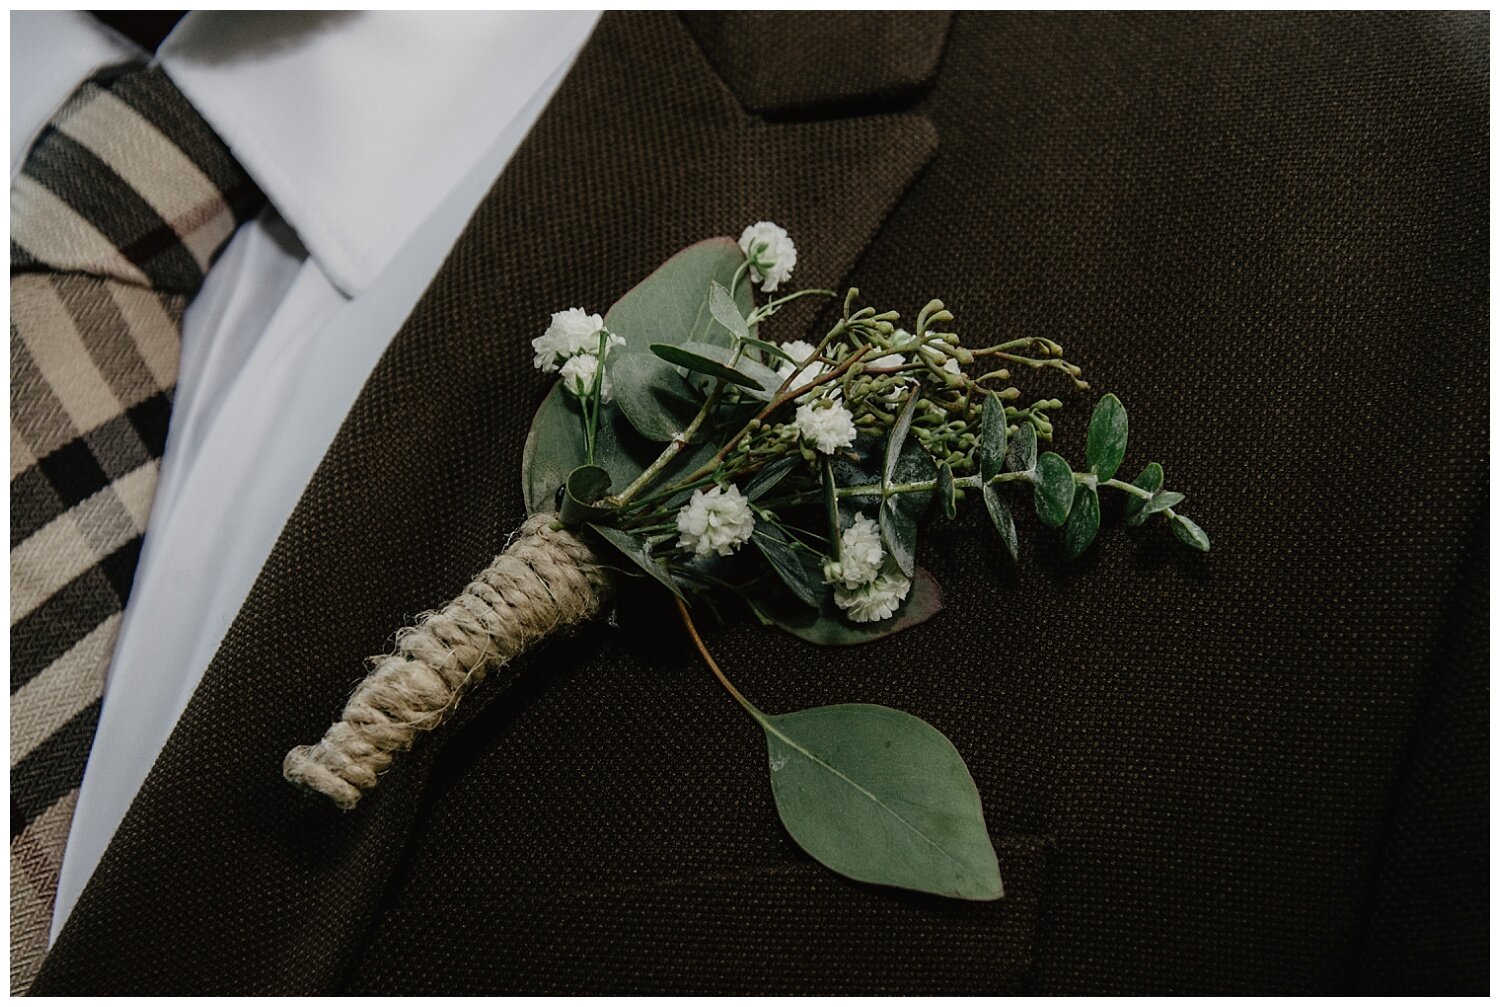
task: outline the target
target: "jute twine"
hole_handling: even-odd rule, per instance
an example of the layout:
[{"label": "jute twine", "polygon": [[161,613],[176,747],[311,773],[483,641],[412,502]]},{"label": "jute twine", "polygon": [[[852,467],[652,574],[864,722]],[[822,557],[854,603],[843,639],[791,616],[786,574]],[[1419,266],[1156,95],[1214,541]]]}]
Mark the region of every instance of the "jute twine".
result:
[{"label": "jute twine", "polygon": [[553,530],[554,515],[540,514],[527,519],[494,561],[441,610],[427,613],[397,634],[395,652],[379,658],[348,700],[339,720],[332,724],[318,743],[289,750],[283,763],[284,778],[307,791],[324,795],[342,810],[352,810],[401,750],[409,749],[419,734],[437,728],[456,708],[466,692],[486,676],[555,631],[594,616],[609,586],[592,550],[568,530]]}]

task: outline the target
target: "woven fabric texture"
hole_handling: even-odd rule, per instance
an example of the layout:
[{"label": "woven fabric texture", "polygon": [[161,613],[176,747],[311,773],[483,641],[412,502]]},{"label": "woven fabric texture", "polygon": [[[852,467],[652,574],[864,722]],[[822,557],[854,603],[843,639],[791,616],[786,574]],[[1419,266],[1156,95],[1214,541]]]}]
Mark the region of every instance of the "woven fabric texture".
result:
[{"label": "woven fabric texture", "polygon": [[182,312],[219,248],[259,201],[258,193],[185,99],[159,70],[135,68],[86,82],[38,136],[12,189],[11,372],[11,989],[23,993],[42,961],[65,841],[98,717],[105,678],[150,513],[177,374]]},{"label": "woven fabric texture", "polygon": [[[837,115],[753,116],[712,52],[735,42],[665,15],[610,14],[373,375],[41,974],[45,992],[478,992],[1305,993],[1422,988],[1485,991],[1485,772],[1483,564],[1487,496],[1488,22],[1486,16],[956,15],[928,89],[913,95],[905,65],[840,97]],[[798,239],[800,285],[858,283],[866,301],[911,312],[940,295],[966,332],[1049,335],[1131,409],[1131,465],[1158,459],[1215,541],[1212,555],[1187,554],[1161,527],[1128,534],[1114,512],[1090,557],[1065,566],[1057,543],[1023,517],[1023,559],[1011,570],[980,513],[926,534],[923,559],[947,589],[944,614],[873,649],[826,652],[737,621],[709,629],[709,644],[745,692],[770,712],[847,700],[883,703],[920,715],[951,737],[973,771],[1007,882],[1001,903],[959,904],[855,886],[813,868],[776,823],[758,732],[697,663],[661,600],[627,591],[615,628],[601,621],[514,664],[393,770],[353,816],[302,803],[277,775],[284,749],[317,733],[397,626],[456,592],[522,518],[518,467],[530,415],[546,388],[527,349],[549,312],[574,303],[600,310],[679,246],[760,219],[778,220]],[[787,31],[786,90],[825,95],[826,32]],[[1090,400],[1058,389],[1060,450],[1079,456]],[[809,312],[777,316],[776,337],[804,337],[819,321]]]}]

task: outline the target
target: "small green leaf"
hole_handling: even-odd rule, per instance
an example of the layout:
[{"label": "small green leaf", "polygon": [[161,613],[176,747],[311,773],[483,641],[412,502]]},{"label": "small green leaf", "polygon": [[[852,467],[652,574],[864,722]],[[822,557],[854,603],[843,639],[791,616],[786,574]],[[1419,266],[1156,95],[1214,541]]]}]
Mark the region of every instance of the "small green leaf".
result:
[{"label": "small green leaf", "polygon": [[[1164,483],[1164,474],[1161,464],[1151,461],[1134,480],[1133,485],[1154,495],[1161,489]],[[1141,512],[1147,501],[1134,495],[1130,495],[1125,502],[1125,517],[1127,526],[1139,526],[1145,519]]]},{"label": "small green leaf", "polygon": [[1104,396],[1097,405],[1092,416],[1087,438],[1086,457],[1091,470],[1096,473],[1101,481],[1113,478],[1125,455],[1128,437],[1128,421],[1125,409],[1117,397],[1111,393]]},{"label": "small green leaf", "polygon": [[1173,508],[1180,504],[1186,499],[1184,494],[1173,491],[1161,490],[1156,493],[1150,501],[1144,503],[1140,513],[1140,517],[1142,521],[1157,513]]},{"label": "small green leaf", "polygon": [[1034,501],[1037,515],[1044,525],[1054,528],[1062,527],[1067,519],[1074,500],[1075,486],[1071,469],[1062,457],[1052,452],[1046,452],[1037,459],[1034,490]]},{"label": "small green leaf", "polygon": [[613,387],[613,401],[638,433],[652,441],[667,442],[685,430],[692,422],[701,406],[702,396],[670,365],[656,357],[644,354],[622,355],[609,357],[607,368]]},{"label": "small green leaf", "polygon": [[941,587],[926,569],[918,568],[907,599],[890,619],[869,623],[852,623],[836,605],[830,592],[825,593],[821,606],[815,611],[794,603],[781,590],[755,599],[759,612],[789,634],[819,646],[852,646],[876,641],[919,624],[936,615],[943,607]]},{"label": "small green leaf", "polygon": [[740,340],[748,340],[750,336],[748,325],[727,288],[716,280],[710,282],[709,306],[712,316],[733,335]]},{"label": "small green leaf", "polygon": [[607,470],[597,465],[584,465],[573,470],[568,476],[564,484],[565,488],[559,518],[564,524],[574,526],[596,520],[609,512],[608,508],[593,506],[597,501],[606,495],[611,484],[611,477]]},{"label": "small green leaf", "polygon": [[742,492],[749,501],[755,501],[775,487],[796,465],[799,459],[795,456],[787,456],[763,468]]},{"label": "small green leaf", "polygon": [[1171,518],[1172,528],[1178,539],[1187,545],[1201,552],[1208,552],[1210,548],[1209,538],[1196,523],[1185,517],[1174,513]]},{"label": "small green leaf", "polygon": [[670,363],[684,367],[691,371],[699,373],[759,392],[764,390],[762,383],[747,374],[696,350],[701,350],[701,344],[687,344],[694,349],[658,343],[650,346],[651,352]]},{"label": "small green leaf", "polygon": [[945,518],[951,520],[956,519],[957,513],[956,487],[951,466],[945,461],[939,465],[937,479],[937,491]]},{"label": "small green leaf", "polygon": [[810,607],[818,608],[826,591],[821,579],[821,571],[816,573],[811,570],[794,547],[790,538],[781,528],[766,521],[757,521],[752,534],[752,541],[774,571],[795,597]]},{"label": "small green leaf", "polygon": [[660,583],[679,599],[684,599],[681,591],[663,563],[650,556],[645,547],[645,543],[623,531],[606,525],[590,524],[589,527],[638,567]]},{"label": "small green leaf", "polygon": [[747,346],[753,347],[785,362],[796,364],[798,361],[794,360],[781,346],[751,337],[747,337],[744,341]]},{"label": "small green leaf", "polygon": [[899,503],[897,497],[889,497],[882,502],[879,512],[879,524],[882,540],[889,554],[903,573],[909,577],[914,574],[917,531],[916,521]]},{"label": "small green leaf", "polygon": [[1064,534],[1065,557],[1071,560],[1081,555],[1094,540],[1100,525],[1100,504],[1097,491],[1093,486],[1079,485],[1077,489]]},{"label": "small green leaf", "polygon": [[894,481],[897,465],[902,453],[919,398],[917,395],[909,395],[903,407],[892,426],[886,443],[883,472],[883,484],[888,485]]},{"label": "small green leaf", "polygon": [[758,718],[767,737],[772,792],[783,823],[794,840],[815,859],[831,869],[855,880],[977,901],[995,900],[1004,894],[997,859],[986,829],[978,791],[959,753],[945,736],[921,719],[887,707],[865,704],[844,704]]},{"label": "small green leaf", "polygon": [[1018,427],[1016,434],[1011,438],[1006,458],[1006,468],[1013,472],[1032,472],[1037,466],[1037,439],[1035,429],[1030,422],[1022,422]]},{"label": "small green leaf", "polygon": [[996,396],[990,395],[985,398],[982,410],[979,446],[980,473],[984,483],[1001,473],[1005,461],[1007,445],[1007,421],[1004,406]]},{"label": "small green leaf", "polygon": [[1002,495],[998,486],[985,484],[981,490],[985,505],[994,526],[1013,561],[1017,561],[1019,556],[1017,532],[1009,505]]}]

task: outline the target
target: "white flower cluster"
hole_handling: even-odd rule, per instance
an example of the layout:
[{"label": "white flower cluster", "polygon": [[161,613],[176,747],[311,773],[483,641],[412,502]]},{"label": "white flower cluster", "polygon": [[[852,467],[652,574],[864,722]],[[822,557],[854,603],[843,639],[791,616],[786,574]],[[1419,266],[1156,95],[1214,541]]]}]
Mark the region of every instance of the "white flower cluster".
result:
[{"label": "white flower cluster", "polygon": [[[795,373],[795,378],[786,386],[790,390],[794,390],[812,381],[825,371],[827,365],[817,361],[808,364],[800,369],[792,361],[782,360],[776,374],[784,381]],[[797,362],[805,361],[815,353],[816,347],[802,340],[794,340],[781,344],[782,351]]]},{"label": "white flower cluster", "polygon": [[[600,364],[600,333],[605,329],[601,315],[587,313],[584,309],[575,307],[554,313],[544,334],[532,340],[535,367],[547,373],[560,372],[565,387],[579,398],[588,395],[592,390]],[[607,368],[601,383],[601,401],[608,402],[613,394]],[[606,342],[605,351],[624,345],[624,338],[610,332]]]},{"label": "white flower cluster", "polygon": [[841,533],[841,561],[828,560],[824,566],[824,580],[834,586],[834,600],[852,622],[861,623],[880,621],[892,617],[910,592],[911,581],[891,564],[887,563],[876,522],[862,514],[857,514],[851,525]]},{"label": "white flower cluster", "polygon": [[857,432],[852,414],[843,403],[829,399],[822,402],[806,403],[798,407],[795,416],[795,424],[803,439],[813,444],[820,453],[831,454],[840,448],[852,445]]},{"label": "white flower cluster", "polygon": [[748,501],[734,485],[726,487],[716,486],[708,491],[696,490],[688,502],[676,515],[676,524],[680,533],[677,544],[702,558],[716,552],[719,556],[728,556],[751,538],[755,522]]},{"label": "white flower cluster", "polygon": [[789,278],[796,263],[797,255],[795,246],[785,229],[769,221],[760,221],[744,229],[739,240],[739,245],[749,259],[752,279],[762,284],[761,290],[768,293],[776,291],[781,283]]}]

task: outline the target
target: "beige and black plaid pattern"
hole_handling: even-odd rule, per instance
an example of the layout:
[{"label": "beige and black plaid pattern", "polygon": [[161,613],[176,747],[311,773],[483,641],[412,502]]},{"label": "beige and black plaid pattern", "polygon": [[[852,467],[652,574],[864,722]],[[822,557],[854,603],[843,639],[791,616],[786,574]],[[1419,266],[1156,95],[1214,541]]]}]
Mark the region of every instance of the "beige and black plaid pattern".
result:
[{"label": "beige and black plaid pattern", "polygon": [[226,149],[160,70],[135,68],[85,83],[38,139],[11,191],[11,395],[11,989],[25,992],[45,952],[62,853],[101,704],[104,678],[141,547],[164,447],[178,364],[182,313],[217,252],[262,199]]}]

